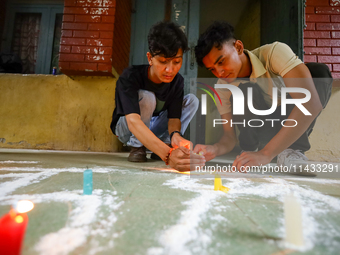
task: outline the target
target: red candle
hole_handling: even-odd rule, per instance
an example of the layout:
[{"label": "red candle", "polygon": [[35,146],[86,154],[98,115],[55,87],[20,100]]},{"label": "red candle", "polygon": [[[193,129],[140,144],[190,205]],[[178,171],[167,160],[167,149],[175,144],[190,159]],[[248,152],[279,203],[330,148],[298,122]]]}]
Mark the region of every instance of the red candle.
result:
[{"label": "red candle", "polygon": [[[21,253],[21,249],[28,221],[28,217],[25,212],[30,211],[33,207],[33,202],[27,201],[20,201],[16,209],[11,209],[9,213],[3,216],[0,220],[0,255],[18,255]],[[29,210],[23,209],[20,205],[21,202],[25,202],[27,209],[28,202],[31,203]]]}]

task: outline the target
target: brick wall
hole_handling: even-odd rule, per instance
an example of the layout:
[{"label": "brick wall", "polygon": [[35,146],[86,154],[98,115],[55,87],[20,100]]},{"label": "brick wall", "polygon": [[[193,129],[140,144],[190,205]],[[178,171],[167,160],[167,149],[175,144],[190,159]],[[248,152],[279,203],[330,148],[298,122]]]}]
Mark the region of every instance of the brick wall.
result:
[{"label": "brick wall", "polygon": [[305,53],[304,58],[304,62],[318,62],[327,64],[332,72],[333,78],[340,78],[340,0],[307,0],[306,15],[306,21],[307,27],[304,31],[304,49]]},{"label": "brick wall", "polygon": [[[130,43],[130,29],[122,35],[116,31],[121,31],[120,24],[122,24],[122,15],[127,16],[125,19],[124,28],[131,26],[130,18],[131,14],[131,0],[65,0],[64,14],[61,40],[59,65],[62,72],[67,75],[78,75],[95,76],[99,75],[108,76],[113,76],[112,71],[112,66],[118,74],[128,65],[129,55],[129,48],[124,46]],[[121,62],[117,61],[116,52],[120,52],[118,56]]]}]

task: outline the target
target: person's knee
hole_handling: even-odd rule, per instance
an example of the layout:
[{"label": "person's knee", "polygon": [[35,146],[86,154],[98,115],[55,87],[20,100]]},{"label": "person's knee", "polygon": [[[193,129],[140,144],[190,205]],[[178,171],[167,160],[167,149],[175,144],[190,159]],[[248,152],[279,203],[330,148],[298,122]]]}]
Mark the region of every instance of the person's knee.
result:
[{"label": "person's knee", "polygon": [[145,90],[140,90],[138,91],[139,95],[139,101],[140,111],[142,112],[146,111],[147,112],[151,112],[153,113],[156,107],[156,97],[154,93],[154,92],[149,91]]},{"label": "person's knee", "polygon": [[308,68],[310,72],[313,79],[314,84],[320,99],[323,108],[325,108],[328,102],[331,95],[333,79],[331,75],[331,73],[327,65],[322,63],[307,63],[306,65]]},{"label": "person's knee", "polygon": [[312,77],[315,78],[332,78],[332,76],[329,68],[326,64],[322,63],[308,63],[304,64],[306,65],[310,72]]},{"label": "person's knee", "polygon": [[183,106],[188,106],[195,111],[197,111],[199,105],[199,101],[197,97],[193,94],[191,93],[184,96],[183,102]]}]

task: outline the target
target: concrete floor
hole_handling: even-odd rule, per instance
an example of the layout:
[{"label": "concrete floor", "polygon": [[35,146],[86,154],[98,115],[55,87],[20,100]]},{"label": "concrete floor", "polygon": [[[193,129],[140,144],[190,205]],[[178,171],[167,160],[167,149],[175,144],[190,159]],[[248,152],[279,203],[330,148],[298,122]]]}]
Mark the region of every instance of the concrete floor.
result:
[{"label": "concrete floor", "polygon": [[[12,203],[22,199],[29,199],[35,203],[35,208],[28,213],[29,221],[24,245],[23,254],[156,254],[325,254],[339,254],[340,246],[340,179],[304,178],[279,174],[268,174],[261,178],[253,174],[238,174],[233,177],[223,174],[223,185],[231,189],[228,194],[213,190],[214,178],[196,178],[169,171],[163,162],[131,163],[126,161],[127,153],[88,153],[0,149],[0,215],[7,213]],[[284,243],[285,230],[284,225],[283,203],[285,195],[291,192],[298,198],[302,206],[303,226],[305,243],[304,247],[293,247]],[[83,171],[88,168],[93,169],[93,195],[82,196]],[[235,155],[219,161],[230,162]]]}]

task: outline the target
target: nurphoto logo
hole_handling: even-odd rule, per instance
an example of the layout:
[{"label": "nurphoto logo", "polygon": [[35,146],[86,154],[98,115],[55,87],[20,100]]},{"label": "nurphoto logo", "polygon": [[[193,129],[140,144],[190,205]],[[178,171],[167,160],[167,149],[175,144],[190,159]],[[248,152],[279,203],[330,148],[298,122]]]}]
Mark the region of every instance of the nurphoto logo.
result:
[{"label": "nurphoto logo", "polygon": [[[302,105],[311,99],[311,93],[307,89],[301,88],[283,87],[281,90],[281,115],[286,115],[286,108],[288,104],[293,104],[305,115],[313,115]],[[201,82],[196,82],[210,89],[215,95],[221,105],[222,105],[221,99],[216,89],[228,89],[233,97],[232,108],[232,115],[244,115],[245,111],[245,97],[241,89],[234,85],[226,84],[215,84],[215,90],[213,87]],[[281,121],[281,125],[285,127],[294,127],[299,123],[293,119],[278,120],[280,119],[251,119],[247,121],[237,122],[229,121],[225,119],[213,119],[213,128],[217,125],[230,123],[231,126],[238,124],[245,126],[247,124],[251,127],[262,127],[265,121],[271,122],[274,128],[274,121]],[[253,101],[253,88],[248,86],[247,106],[250,112],[259,116],[267,116],[275,112],[278,106],[278,88],[274,87],[272,89],[272,106],[266,110],[259,110],[254,108]],[[207,94],[201,94],[201,115],[207,115]],[[286,96],[290,93],[300,93],[306,96],[302,98],[289,98]],[[204,88],[198,87],[209,95],[217,106],[216,100],[215,99],[211,92]],[[290,122],[289,126],[286,122]]]}]

